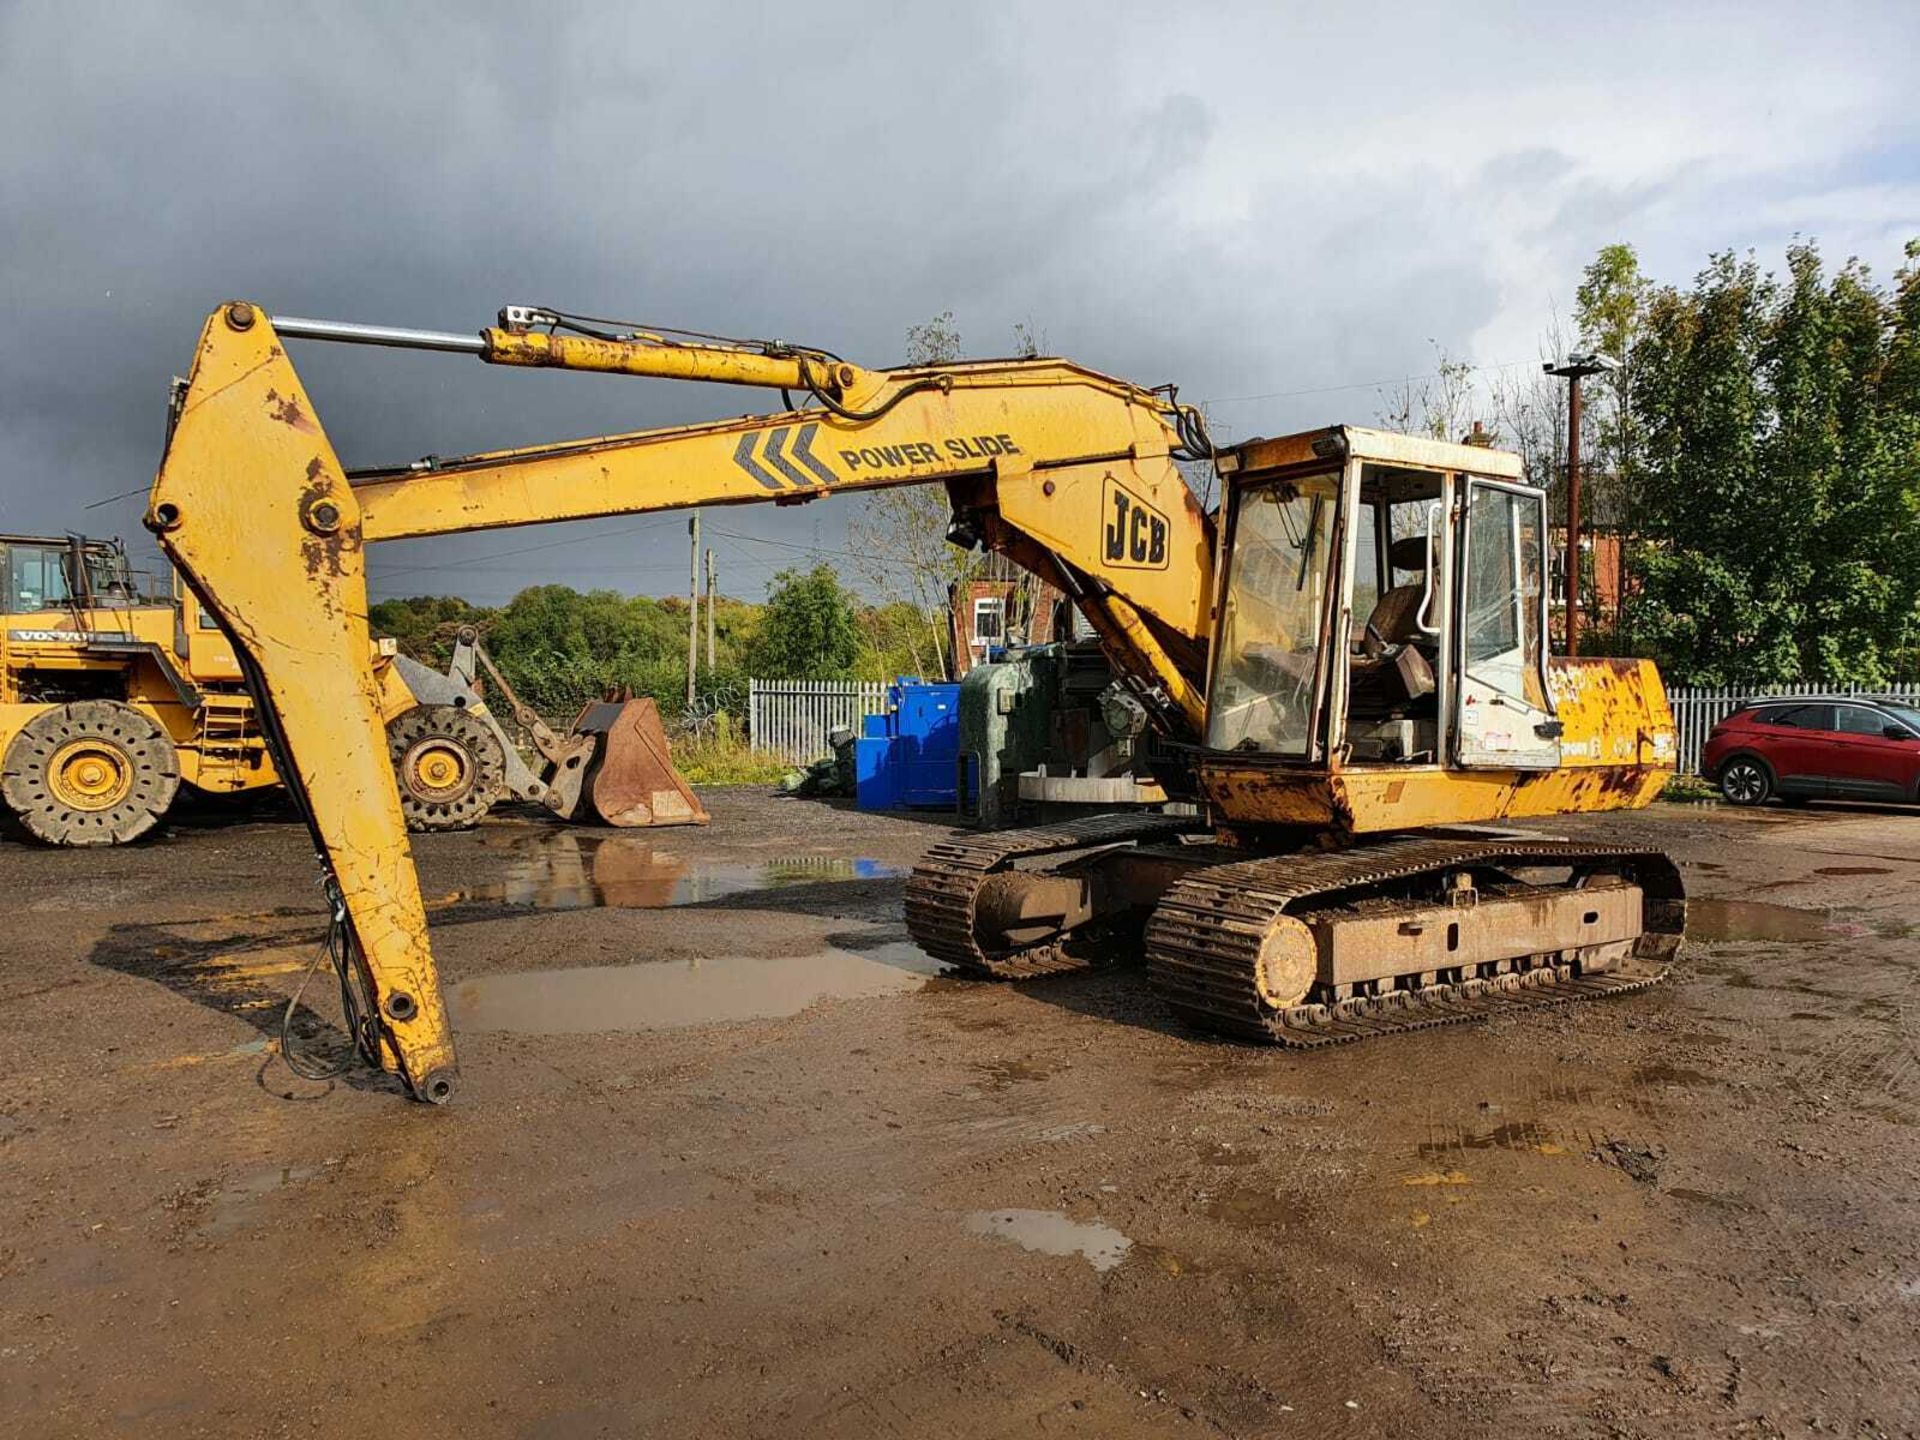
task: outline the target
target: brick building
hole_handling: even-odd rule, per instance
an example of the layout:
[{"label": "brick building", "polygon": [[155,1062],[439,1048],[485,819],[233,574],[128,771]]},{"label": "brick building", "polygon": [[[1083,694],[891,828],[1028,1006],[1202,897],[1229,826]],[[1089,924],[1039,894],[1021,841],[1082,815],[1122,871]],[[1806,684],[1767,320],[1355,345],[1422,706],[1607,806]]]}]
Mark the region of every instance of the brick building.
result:
[{"label": "brick building", "polygon": [[1010,643],[1040,644],[1068,636],[1056,633],[1056,623],[1067,610],[1062,590],[1030,574],[1002,555],[988,553],[978,575],[949,589],[949,613],[951,678],[957,679]]}]

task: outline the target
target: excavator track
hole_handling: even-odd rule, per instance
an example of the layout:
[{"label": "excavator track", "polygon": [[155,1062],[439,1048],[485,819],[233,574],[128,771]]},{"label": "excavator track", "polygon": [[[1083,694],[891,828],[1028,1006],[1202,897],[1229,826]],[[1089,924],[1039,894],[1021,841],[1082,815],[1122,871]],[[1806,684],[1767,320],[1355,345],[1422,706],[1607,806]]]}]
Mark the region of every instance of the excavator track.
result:
[{"label": "excavator track", "polygon": [[[1237,1038],[1302,1049],[1350,1043],[1387,1034],[1479,1021],[1520,1009],[1633,993],[1658,984],[1684,930],[1684,891],[1674,862],[1657,851],[1546,841],[1469,842],[1416,837],[1341,852],[1292,854],[1211,866],[1184,877],[1161,898],[1146,929],[1149,982],[1175,1013],[1198,1027]],[[1588,973],[1561,951],[1498,967],[1502,972],[1336,999],[1315,991],[1310,1002],[1278,1010],[1259,994],[1256,961],[1269,928],[1281,915],[1307,920],[1425,876],[1461,871],[1561,865],[1622,871],[1644,891],[1646,927],[1624,966]]]},{"label": "excavator track", "polygon": [[980,945],[976,930],[976,902],[987,877],[1020,861],[1140,843],[1166,842],[1206,828],[1198,818],[1124,812],[1047,826],[989,833],[944,841],[929,848],[916,866],[906,888],[905,911],[910,936],[926,953],[975,977],[1012,980],[1089,968],[1089,959],[1069,952],[1069,941],[1055,941],[1021,950],[990,953]]}]

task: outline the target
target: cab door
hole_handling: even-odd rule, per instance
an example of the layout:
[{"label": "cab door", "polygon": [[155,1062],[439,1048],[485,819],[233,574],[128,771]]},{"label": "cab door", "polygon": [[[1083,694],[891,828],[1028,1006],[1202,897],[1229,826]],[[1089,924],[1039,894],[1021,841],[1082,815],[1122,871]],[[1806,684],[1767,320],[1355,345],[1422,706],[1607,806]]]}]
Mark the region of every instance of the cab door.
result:
[{"label": "cab door", "polygon": [[1452,715],[1455,759],[1460,766],[1511,769],[1548,769],[1561,763],[1560,722],[1556,719],[1546,681],[1545,556],[1547,530],[1544,493],[1536,488],[1470,478],[1464,486],[1464,517],[1459,529],[1459,562],[1454,571],[1454,674]]}]

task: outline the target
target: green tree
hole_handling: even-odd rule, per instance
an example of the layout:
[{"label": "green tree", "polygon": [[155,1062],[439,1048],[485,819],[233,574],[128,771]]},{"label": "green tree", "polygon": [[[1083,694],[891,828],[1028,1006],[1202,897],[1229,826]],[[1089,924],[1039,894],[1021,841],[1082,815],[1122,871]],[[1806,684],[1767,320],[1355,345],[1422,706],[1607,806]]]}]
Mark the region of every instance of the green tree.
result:
[{"label": "green tree", "polygon": [[854,597],[843,587],[831,566],[820,564],[809,571],[789,570],[777,574],[750,653],[754,674],[766,678],[839,679],[851,677],[862,647]]},{"label": "green tree", "polygon": [[[930,621],[928,616],[909,601],[894,601],[865,609],[859,617],[861,644],[854,668],[855,679],[890,681],[903,674],[922,675],[921,662],[928,652],[925,638]],[[944,624],[944,612],[936,621]],[[940,672],[929,678],[940,679]]]},{"label": "green tree", "polygon": [[[1628,244],[1604,246],[1585,271],[1577,290],[1574,317],[1585,349],[1608,357],[1616,368],[1585,382],[1582,452],[1588,483],[1583,486],[1585,506],[1594,523],[1622,528],[1632,511],[1636,482],[1637,437],[1630,398],[1645,307],[1651,286],[1641,272],[1636,251]],[[1564,382],[1554,382],[1555,393],[1562,391]]]},{"label": "green tree", "polygon": [[458,596],[420,596],[379,601],[369,607],[369,624],[375,635],[396,639],[402,653],[442,670],[449,663],[455,634],[463,625],[487,626],[494,612],[474,605]]},{"label": "green tree", "polygon": [[522,591],[494,617],[485,634],[486,644],[509,681],[534,708],[561,717],[610,689],[623,688],[654,697],[670,713],[677,713],[685,696],[685,605],[642,597],[627,597],[606,589],[582,593],[563,585],[542,585]]},{"label": "green tree", "polygon": [[1624,638],[1651,653],[1681,682],[1778,682],[1802,678],[1876,685],[1913,669],[1920,616],[1920,413],[1901,379],[1902,347],[1913,335],[1911,266],[1886,293],[1853,261],[1829,277],[1815,244],[1798,242],[1788,252],[1785,278],[1763,274],[1752,256],[1716,255],[1688,290],[1651,286],[1638,304],[1626,419],[1633,437],[1635,568],[1642,581],[1623,618]]},{"label": "green tree", "polygon": [[[858,558],[852,569],[874,594],[905,599],[928,621],[920,633],[905,636],[914,659],[910,669],[923,675],[944,676],[947,670],[945,609],[951,587],[972,577],[981,567],[982,555],[951,544],[946,538],[952,512],[946,487],[937,483],[880,488],[859,498],[859,508],[849,520],[848,534]],[[962,340],[949,310],[907,330],[907,363],[914,367],[959,359]],[[1030,331],[1023,338],[1017,331],[1015,343],[1034,343]]]},{"label": "green tree", "polygon": [[1431,340],[1437,367],[1430,376],[1406,378],[1399,386],[1380,392],[1378,417],[1383,427],[1401,433],[1441,440],[1460,441],[1470,428],[1476,394],[1475,369],[1471,363],[1454,357],[1436,341]]}]

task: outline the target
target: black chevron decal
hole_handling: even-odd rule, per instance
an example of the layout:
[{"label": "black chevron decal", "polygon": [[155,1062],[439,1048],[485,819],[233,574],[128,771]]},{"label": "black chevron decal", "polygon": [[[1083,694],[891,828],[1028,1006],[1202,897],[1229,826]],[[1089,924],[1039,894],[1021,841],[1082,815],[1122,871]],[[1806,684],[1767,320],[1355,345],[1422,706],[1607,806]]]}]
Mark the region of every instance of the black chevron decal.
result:
[{"label": "black chevron decal", "polygon": [[784,491],[783,480],[797,489],[837,485],[841,479],[810,448],[819,426],[815,421],[799,427],[780,426],[767,433],[764,446],[759,444],[760,436],[753,432],[742,434],[733,455],[734,463],[768,490]]},{"label": "black chevron decal", "polygon": [[797,488],[808,488],[812,482],[789,462],[782,450],[791,427],[779,427],[770,433],[765,450],[765,460]]},{"label": "black chevron decal", "polygon": [[767,471],[756,461],[753,451],[756,436],[750,432],[741,436],[733,457],[734,463],[768,489],[778,491],[783,488],[780,479]]},{"label": "black chevron decal", "polygon": [[838,483],[839,478],[812,453],[811,448],[813,439],[819,427],[818,422],[811,422],[801,427],[794,441],[791,455],[823,484],[830,485]]}]

